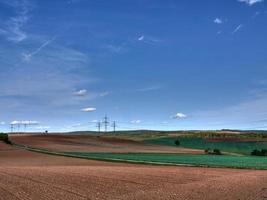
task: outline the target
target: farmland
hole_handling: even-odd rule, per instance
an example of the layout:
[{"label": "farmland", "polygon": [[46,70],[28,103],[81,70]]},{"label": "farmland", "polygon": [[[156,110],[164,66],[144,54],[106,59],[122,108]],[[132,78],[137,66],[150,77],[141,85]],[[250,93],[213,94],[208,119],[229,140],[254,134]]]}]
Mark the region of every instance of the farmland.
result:
[{"label": "farmland", "polygon": [[[27,135],[23,136],[17,135],[11,137],[15,143],[26,146],[34,151],[49,153],[63,154],[66,156],[73,156],[90,159],[110,161],[125,161],[125,162],[157,164],[197,166],[220,167],[255,169],[267,169],[267,157],[250,156],[250,153],[255,149],[266,149],[266,139],[245,138],[243,136],[229,134],[227,138],[218,138],[218,136],[211,135],[208,137],[204,134],[205,138],[197,133],[184,136],[183,135],[162,137],[162,135],[154,134],[153,131],[150,135],[146,133],[134,135],[135,141],[130,137],[134,136],[129,134],[115,135],[103,135],[99,136],[83,135],[51,135],[47,136],[39,135]],[[204,149],[219,149],[224,155],[208,155],[204,153]],[[175,145],[175,140],[178,138],[180,142],[179,146]]]},{"label": "farmland", "polygon": [[[262,149],[267,148],[267,141],[262,141],[232,140],[215,140],[198,137],[178,137],[180,144],[181,147],[196,149],[201,149],[203,150],[209,148],[213,149],[217,148],[221,150],[221,151],[228,152],[236,153],[246,155],[250,155],[251,152],[255,149]],[[176,146],[174,142],[176,138],[176,137],[167,137],[165,138],[150,139],[145,141],[152,144],[164,145],[169,146]]]},{"label": "farmland", "polygon": [[[134,199],[236,199],[264,199],[267,194],[267,174],[265,170],[267,166],[267,161],[266,157],[222,155],[206,155],[203,150],[182,147],[171,144],[150,144],[155,140],[165,140],[171,137],[162,137],[162,134],[150,135],[146,132],[146,135],[135,135],[134,140],[129,138],[134,136],[124,135],[99,135],[53,134],[49,135],[33,134],[11,135],[10,138],[14,145],[8,145],[0,142],[0,189],[1,195],[0,200],[27,199]],[[148,138],[153,138],[153,141],[147,141]],[[238,168],[249,168],[247,169],[236,169]]]},{"label": "farmland", "polygon": [[199,155],[177,154],[171,154],[149,153],[90,153],[85,153],[73,152],[75,153],[68,153],[72,155],[82,156],[93,159],[104,160],[123,161],[141,163],[159,164],[166,165],[181,165],[198,166],[221,167],[233,168],[262,169],[267,169],[267,157],[261,158],[262,157],[242,156],[234,156],[224,155],[220,156],[212,155]]}]

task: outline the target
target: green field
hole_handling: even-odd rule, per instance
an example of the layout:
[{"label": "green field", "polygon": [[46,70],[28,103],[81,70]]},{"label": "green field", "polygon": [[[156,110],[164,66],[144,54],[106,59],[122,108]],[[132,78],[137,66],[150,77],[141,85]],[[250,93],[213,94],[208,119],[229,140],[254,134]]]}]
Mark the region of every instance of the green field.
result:
[{"label": "green field", "polygon": [[177,154],[143,153],[93,153],[77,152],[69,153],[66,154],[85,157],[89,159],[107,160],[114,161],[138,162],[145,163],[166,164],[170,164],[199,166],[222,167],[238,168],[251,169],[267,169],[267,157],[240,156],[233,156],[223,155],[219,156],[211,155],[193,155]]},{"label": "green field", "polygon": [[[205,138],[193,137],[179,137],[180,145],[182,147],[197,149],[203,149],[203,150],[208,148],[215,149],[219,149],[224,152],[236,153],[246,155],[250,155],[251,152],[255,149],[267,149],[267,142],[261,141],[245,141],[247,142],[239,141],[216,141],[206,140]],[[144,140],[148,143],[171,146],[176,146],[174,142],[176,138],[171,137],[168,137],[164,138],[160,138]]]}]

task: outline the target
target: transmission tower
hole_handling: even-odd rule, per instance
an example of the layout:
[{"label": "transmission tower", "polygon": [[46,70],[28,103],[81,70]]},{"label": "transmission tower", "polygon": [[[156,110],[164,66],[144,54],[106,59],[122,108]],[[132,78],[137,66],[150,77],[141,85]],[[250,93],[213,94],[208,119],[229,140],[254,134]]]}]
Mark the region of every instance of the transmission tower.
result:
[{"label": "transmission tower", "polygon": [[116,126],[117,128],[116,121],[113,121],[112,125],[114,134],[116,131]]},{"label": "transmission tower", "polygon": [[11,133],[13,133],[14,126],[12,125],[14,124],[10,124]]},{"label": "transmission tower", "polygon": [[109,123],[107,115],[106,117],[105,115],[103,123],[105,128],[105,132],[107,132],[107,128]]},{"label": "transmission tower", "polygon": [[99,134],[101,130],[101,122],[99,122],[101,121],[97,122],[96,126],[98,129]]}]

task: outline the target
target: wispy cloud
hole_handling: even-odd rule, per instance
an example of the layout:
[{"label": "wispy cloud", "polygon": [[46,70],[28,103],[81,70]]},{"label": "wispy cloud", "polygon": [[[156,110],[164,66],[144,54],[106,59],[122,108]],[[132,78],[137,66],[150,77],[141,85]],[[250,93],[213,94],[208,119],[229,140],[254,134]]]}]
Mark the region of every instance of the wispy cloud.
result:
[{"label": "wispy cloud", "polygon": [[240,125],[247,129],[251,129],[255,126],[260,126],[265,124],[267,122],[263,119],[267,119],[267,91],[264,92],[260,90],[258,95],[255,93],[251,95],[247,100],[238,103],[213,110],[206,110],[196,112],[191,114],[194,123],[198,121],[201,124],[205,124],[214,125],[218,126],[222,128],[223,126],[229,128],[233,125],[238,127]]},{"label": "wispy cloud", "polygon": [[36,126],[38,127],[34,127],[34,129],[43,130],[47,129],[51,129],[51,127],[49,126]]},{"label": "wispy cloud", "polygon": [[252,18],[256,18],[257,16],[261,14],[261,12],[260,11],[256,11],[252,17]]},{"label": "wispy cloud", "polygon": [[233,30],[232,34],[234,34],[240,30],[243,26],[241,23],[240,25],[239,25]]},{"label": "wispy cloud", "polygon": [[23,60],[28,61],[30,61],[34,55],[35,56],[37,54],[44,48],[52,42],[55,38],[51,39],[46,41],[39,47],[35,50],[29,53],[24,53],[22,54],[23,58]]},{"label": "wispy cloud", "polygon": [[150,86],[148,87],[147,87],[136,89],[137,92],[143,92],[154,91],[159,90],[163,88],[162,86]]},{"label": "wispy cloud", "polygon": [[2,32],[1,30],[0,34],[5,35],[8,40],[14,42],[20,42],[26,39],[27,38],[27,34],[23,29],[24,25],[29,21],[29,13],[33,6],[32,5],[29,1],[25,0],[15,0],[13,1],[4,1],[0,2],[5,4],[15,9],[16,16],[10,17],[6,23],[5,22],[5,27],[2,27]]},{"label": "wispy cloud", "polygon": [[138,41],[143,41],[145,37],[146,36],[142,35],[138,37]]},{"label": "wispy cloud", "polygon": [[217,24],[222,24],[223,22],[223,20],[219,18],[215,18],[213,22]]},{"label": "wispy cloud", "polygon": [[67,3],[68,4],[73,4],[83,1],[81,0],[68,0]]},{"label": "wispy cloud", "polygon": [[99,95],[100,97],[104,97],[110,95],[111,92],[107,91],[99,93]]},{"label": "wispy cloud", "polygon": [[146,35],[141,35],[137,37],[137,41],[140,42],[146,43],[147,44],[151,44],[151,45],[159,43],[163,41],[163,40],[152,36]]},{"label": "wispy cloud", "polygon": [[81,109],[81,111],[86,112],[92,112],[96,111],[96,108],[92,107],[89,107]]},{"label": "wispy cloud", "polygon": [[238,0],[239,2],[243,2],[249,5],[250,6],[251,6],[257,3],[263,2],[265,0]]},{"label": "wispy cloud", "polygon": [[129,122],[132,124],[140,124],[141,122],[141,120],[133,120]]},{"label": "wispy cloud", "polygon": [[[18,116],[36,116],[32,113],[41,112],[44,116],[48,110],[59,116],[65,113],[73,113],[78,111],[80,107],[93,98],[97,98],[99,94],[91,95],[91,94],[83,98],[75,98],[72,94],[75,90],[75,88],[80,88],[87,87],[90,83],[98,81],[91,76],[89,66],[89,55],[75,49],[55,43],[48,45],[42,49],[42,53],[35,57],[31,61],[25,64],[21,58],[21,50],[25,43],[21,44],[19,49],[15,44],[5,43],[4,45],[0,45],[0,56],[1,64],[6,64],[8,68],[0,68],[0,80],[3,82],[0,85],[0,110],[3,112],[11,112],[13,117],[11,118],[16,118]],[[27,41],[27,46],[37,46],[40,42],[40,37],[38,35]]]},{"label": "wispy cloud", "polygon": [[83,89],[81,90],[76,91],[72,94],[75,96],[83,97],[87,95],[88,93],[89,92],[85,89]]},{"label": "wispy cloud", "polygon": [[104,45],[103,47],[108,50],[112,53],[115,53],[116,54],[124,52],[126,49],[125,44],[118,45],[110,44],[106,44],[108,45]]}]

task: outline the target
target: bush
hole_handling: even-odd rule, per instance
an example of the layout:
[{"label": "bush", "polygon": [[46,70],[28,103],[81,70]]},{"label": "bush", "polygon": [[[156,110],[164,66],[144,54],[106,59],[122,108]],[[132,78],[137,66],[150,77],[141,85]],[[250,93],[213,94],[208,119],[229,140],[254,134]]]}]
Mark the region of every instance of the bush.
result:
[{"label": "bush", "polygon": [[8,137],[8,134],[2,133],[0,133],[0,141],[2,141],[6,143],[7,144],[12,144]]},{"label": "bush", "polygon": [[267,149],[262,149],[261,152],[263,156],[267,156]]},{"label": "bush", "polygon": [[222,155],[221,151],[218,149],[214,149],[213,152],[213,154],[218,155]]},{"label": "bush", "polygon": [[213,150],[209,148],[207,149],[205,149],[205,153],[207,154],[216,155],[222,155],[221,151],[218,149],[213,149]]},{"label": "bush", "polygon": [[267,149],[257,150],[259,149],[254,149],[251,153],[252,156],[267,156]]},{"label": "bush", "polygon": [[213,151],[209,148],[207,149],[205,149],[205,153],[207,154],[211,154],[212,152]]},{"label": "bush", "polygon": [[175,141],[175,145],[179,146],[180,144],[180,142],[177,138]]}]

